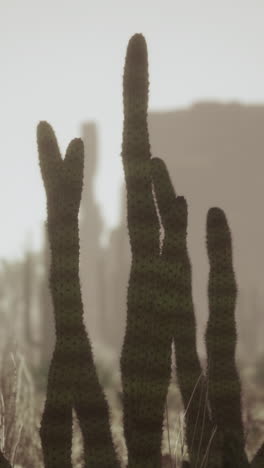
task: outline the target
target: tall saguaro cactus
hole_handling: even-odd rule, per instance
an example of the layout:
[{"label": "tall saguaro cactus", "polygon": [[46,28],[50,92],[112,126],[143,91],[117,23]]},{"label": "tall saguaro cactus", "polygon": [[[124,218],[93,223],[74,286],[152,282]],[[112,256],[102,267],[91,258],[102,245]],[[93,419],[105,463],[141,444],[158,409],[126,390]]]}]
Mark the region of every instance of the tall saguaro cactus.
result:
[{"label": "tall saguaro cactus", "polygon": [[71,468],[72,418],[72,408],[76,410],[84,441],[85,466],[92,468],[102,467],[107,468],[116,468],[118,465],[110,431],[107,403],[98,379],[93,359],[91,346],[83,322],[83,310],[81,298],[79,278],[79,256],[78,215],[82,189],[83,171],[83,145],[80,139],[73,139],[67,149],[65,159],[61,157],[54,132],[48,122],[40,122],[37,134],[40,166],[47,196],[48,230],[51,252],[50,286],[53,302],[56,330],[56,342],[48,377],[47,396],[40,431],[44,456],[45,468]]},{"label": "tall saguaro cactus", "polygon": [[[199,410],[201,415],[205,402],[205,381],[196,349],[195,322],[191,292],[191,273],[186,244],[187,208],[184,197],[176,197],[165,165],[160,158],[151,158],[148,136],[147,122],[148,73],[147,68],[147,53],[145,41],[142,35],[134,35],[128,46],[124,78],[124,109],[123,156],[127,193],[128,226],[132,253],[132,261],[127,300],[127,325],[121,360],[122,379],[124,392],[124,427],[129,456],[129,466],[161,467],[161,452],[162,426],[165,404],[171,372],[171,348],[173,337],[175,342],[177,371],[185,406],[189,405],[187,432],[187,439],[192,449],[192,459],[199,460],[199,453],[204,454],[211,428],[207,412],[203,418],[205,436],[201,446],[200,437],[196,429]],[[155,197],[165,235],[160,251],[160,227],[155,206]],[[192,392],[198,386],[196,392],[191,401]]]},{"label": "tall saguaro cactus", "polygon": [[163,285],[160,270],[162,260],[160,256],[160,227],[152,191],[152,183],[150,159],[151,158],[147,124],[148,80],[147,61],[147,50],[145,40],[141,34],[135,34],[128,43],[124,75],[124,122],[122,156],[127,190],[127,217],[132,256],[132,261],[127,296],[127,322],[120,363],[122,376],[124,411],[124,430],[128,452],[128,468],[160,468],[161,461],[162,428],[165,404],[171,373],[171,333],[170,318],[167,308],[162,305]]},{"label": "tall saguaro cactus", "polygon": [[237,289],[232,263],[232,255],[231,234],[223,211],[218,208],[210,208],[207,217],[207,246],[210,268],[208,287],[209,307],[210,312],[206,332],[206,345],[208,362],[207,369],[208,389],[212,418],[217,425],[218,433],[223,434],[225,438],[236,438],[240,445],[240,453],[245,445],[241,409],[241,386],[235,363],[236,335],[235,312]]}]

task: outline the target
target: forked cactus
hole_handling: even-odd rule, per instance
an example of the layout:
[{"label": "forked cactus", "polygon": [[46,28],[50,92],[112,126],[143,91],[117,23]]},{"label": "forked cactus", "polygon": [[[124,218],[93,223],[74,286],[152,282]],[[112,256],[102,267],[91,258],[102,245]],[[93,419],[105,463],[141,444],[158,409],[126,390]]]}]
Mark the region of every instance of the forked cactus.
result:
[{"label": "forked cactus", "polygon": [[38,129],[38,145],[40,166],[47,196],[48,222],[48,230],[51,252],[50,286],[53,302],[56,330],[56,342],[48,377],[47,396],[40,431],[45,467],[52,468],[71,467],[72,421],[72,409],[76,411],[83,437],[85,466],[93,467],[116,468],[118,464],[111,436],[106,398],[99,383],[93,359],[91,345],[85,330],[79,278],[79,253],[78,216],[83,180],[84,154],[82,141],[76,138],[69,144],[64,161],[62,159],[53,130],[47,122],[40,122]]}]

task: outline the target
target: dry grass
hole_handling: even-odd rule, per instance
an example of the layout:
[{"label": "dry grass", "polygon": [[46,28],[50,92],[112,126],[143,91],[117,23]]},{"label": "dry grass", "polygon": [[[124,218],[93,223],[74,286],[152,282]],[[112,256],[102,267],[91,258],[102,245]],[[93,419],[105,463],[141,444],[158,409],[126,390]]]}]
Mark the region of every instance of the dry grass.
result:
[{"label": "dry grass", "polygon": [[38,431],[35,404],[35,392],[32,377],[29,372],[24,357],[18,349],[17,345],[11,340],[6,345],[2,356],[0,382],[0,388],[1,408],[0,412],[1,424],[1,449],[2,451],[13,467],[36,467],[41,466],[42,453]]},{"label": "dry grass", "polygon": [[[1,449],[14,468],[43,468],[43,463],[40,439],[38,432],[45,398],[45,394],[37,390],[21,353],[13,342],[9,342],[5,348],[2,357],[0,381],[0,443]],[[187,448],[184,441],[184,412],[180,393],[176,382],[175,375],[173,375],[168,394],[167,405],[164,415],[164,430],[162,446],[163,460],[163,468],[179,468],[183,459],[188,459]],[[243,394],[243,419],[247,437],[246,449],[249,459],[251,459],[264,438],[264,395],[263,388],[254,383],[252,369],[241,369],[241,375]],[[107,398],[109,402],[113,437],[120,459],[122,468],[127,466],[127,453],[122,424],[123,416],[121,398],[121,385],[120,372],[111,370],[108,366],[108,376],[105,371],[98,362],[99,378],[104,386]],[[83,468],[82,437],[75,413],[74,416],[74,430],[72,458],[74,468]]]}]

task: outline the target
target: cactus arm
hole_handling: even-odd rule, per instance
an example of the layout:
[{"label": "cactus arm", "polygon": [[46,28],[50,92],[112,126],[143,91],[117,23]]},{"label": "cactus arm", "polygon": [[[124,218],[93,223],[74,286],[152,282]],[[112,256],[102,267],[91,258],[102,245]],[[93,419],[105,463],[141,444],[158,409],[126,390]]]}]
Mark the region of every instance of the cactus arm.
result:
[{"label": "cactus arm", "polygon": [[158,316],[161,312],[154,300],[154,292],[158,285],[160,261],[159,244],[160,227],[153,196],[150,162],[150,150],[147,123],[148,77],[146,44],[143,35],[137,34],[130,39],[127,50],[124,74],[124,123],[122,156],[127,192],[127,218],[132,257],[132,261],[127,296],[127,321],[120,363],[122,374],[124,416],[124,431],[128,453],[128,468],[161,468],[161,454],[162,428],[165,404],[171,372],[171,340],[164,341]]},{"label": "cactus arm", "polygon": [[83,171],[83,145],[80,139],[74,140],[69,144],[64,161],[61,159],[55,135],[49,124],[41,122],[38,127],[38,143],[40,166],[47,196],[48,222],[48,231],[51,251],[50,286],[53,301],[56,330],[56,342],[48,377],[47,397],[41,423],[40,434],[43,448],[45,467],[52,468],[71,467],[72,417],[72,408],[75,407],[83,435],[84,447],[85,467],[93,468],[97,467],[114,468],[119,467],[112,441],[108,416],[108,407],[96,373],[90,343],[83,322],[83,312],[78,271],[79,263],[78,214],[81,196]]},{"label": "cactus arm", "polygon": [[217,425],[218,432],[224,435],[223,444],[235,444],[236,449],[243,453],[245,444],[241,410],[241,386],[235,363],[236,329],[235,320],[235,307],[237,288],[232,263],[232,250],[231,235],[224,212],[218,208],[212,208],[208,211],[207,220],[207,247],[210,269],[208,285],[209,313],[205,337],[208,361],[207,366],[207,375],[209,390],[209,399],[213,422]]},{"label": "cactus arm", "polygon": [[147,122],[148,88],[148,68],[146,43],[142,35],[136,34],[130,39],[127,50],[124,72],[123,85],[124,118],[123,133],[122,156],[127,192],[127,204],[128,228],[133,261],[139,263],[145,259],[146,265],[159,251],[159,223],[152,193],[152,184],[150,168],[150,157],[151,159]]},{"label": "cactus arm", "polygon": [[196,348],[196,326],[192,300],[191,279],[191,267],[188,255],[186,239],[187,235],[187,206],[185,198],[181,196],[176,196],[166,165],[160,158],[152,158],[152,173],[158,207],[164,231],[164,237],[162,249],[162,283],[165,289],[167,299],[166,304],[168,309],[167,313],[171,318],[171,340],[173,337],[175,345],[176,369],[180,389],[186,414],[186,438],[191,462],[195,467],[194,460],[198,467],[204,456],[212,429],[210,422],[206,400],[206,385]]}]

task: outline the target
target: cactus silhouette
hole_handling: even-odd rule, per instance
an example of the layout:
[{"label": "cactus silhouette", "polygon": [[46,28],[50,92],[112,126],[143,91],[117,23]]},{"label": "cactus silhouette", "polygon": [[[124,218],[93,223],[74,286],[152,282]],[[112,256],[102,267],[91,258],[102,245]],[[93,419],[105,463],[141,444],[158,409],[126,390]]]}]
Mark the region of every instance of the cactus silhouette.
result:
[{"label": "cactus silhouette", "polygon": [[[198,380],[200,391],[206,387],[196,349],[194,312],[192,307],[190,266],[186,245],[187,207],[184,197],[176,197],[164,162],[158,158],[151,158],[147,124],[148,80],[147,48],[144,37],[138,34],[131,38],[128,46],[124,76],[124,116],[123,149],[122,153],[127,191],[127,215],[132,257],[127,303],[127,324],[121,359],[121,366],[124,397],[124,431],[127,443],[129,466],[161,467],[161,452],[162,426],[165,403],[171,372],[171,344],[174,337],[176,351],[177,373],[185,406],[190,405],[191,395]],[[201,395],[197,391],[189,409],[187,431],[187,440],[191,450],[191,459],[197,461],[200,436],[195,429]],[[204,437],[201,451],[203,455],[212,427],[206,412]],[[165,234],[162,247],[160,247],[160,226],[155,205],[155,197]]]},{"label": "cactus silhouette", "polygon": [[[209,315],[206,332],[207,368],[208,393],[212,420],[217,427],[217,436],[221,433],[223,446],[225,451],[225,441],[236,440],[239,453],[243,453],[245,442],[244,438],[241,408],[241,386],[235,363],[236,334],[235,309],[237,290],[236,282],[232,264],[232,250],[231,235],[224,212],[218,208],[212,208],[208,211],[207,220],[207,247],[210,269],[208,285]],[[223,462],[225,467],[225,453],[223,453]]]},{"label": "cactus silhouette", "polygon": [[[191,266],[187,249],[187,204],[184,197],[176,195],[165,164],[161,159],[151,157],[147,121],[148,89],[148,70],[146,41],[141,34],[136,34],[129,40],[124,71],[124,119],[122,157],[127,191],[127,217],[132,259],[127,295],[127,322],[120,362],[123,391],[124,431],[128,453],[128,468],[162,468],[161,447],[165,404],[171,376],[171,354],[173,341],[175,346],[176,370],[186,415],[186,439],[190,461],[182,461],[185,468],[264,468],[264,443],[249,464],[246,454],[241,411],[241,392],[239,376],[235,365],[236,327],[234,315],[237,289],[233,268],[231,234],[224,212],[218,208],[210,208],[207,217],[207,247],[210,269],[208,286],[209,314],[205,337],[208,362],[205,376],[202,370],[196,347],[196,325],[192,297]],[[79,244],[78,217],[83,181],[84,154],[82,141],[74,138],[68,147],[63,161],[53,129],[46,121],[38,124],[37,135],[40,168],[46,192],[48,217],[47,224],[51,253],[50,280],[49,284],[52,296],[56,331],[56,340],[49,371],[46,399],[40,429],[45,468],[72,468],[71,454],[72,434],[72,410],[76,411],[83,437],[84,449],[84,463],[86,468],[120,468],[110,429],[108,405],[97,375],[90,341],[83,322],[83,310],[79,278]],[[0,467],[11,468],[0,451]],[[161,225],[164,230],[164,240],[160,241]]]},{"label": "cactus silhouette", "polygon": [[[186,413],[186,438],[190,461],[184,464],[193,468],[208,466],[212,468],[223,468],[249,466],[244,448],[245,444],[241,412],[241,391],[239,378],[235,364],[236,329],[234,315],[237,289],[232,264],[231,236],[224,212],[218,208],[210,208],[207,218],[207,245],[210,268],[208,291],[209,299],[209,316],[206,333],[206,344],[208,360],[207,373],[203,374],[196,347],[196,328],[192,297],[191,268],[186,245],[187,225],[187,206],[184,197],[177,197],[172,186],[165,164],[160,158],[151,158],[147,124],[148,78],[147,48],[144,37],[138,33],[130,39],[127,51],[124,78],[124,122],[122,155],[127,191],[127,218],[132,256],[132,260],[127,299],[127,324],[121,359],[122,380],[124,395],[124,430],[128,448],[129,460],[128,468],[145,466],[160,467],[160,452],[163,410],[170,377],[170,355],[172,338],[175,345],[176,371]],[[255,456],[250,466],[256,468],[264,465],[263,444]],[[164,233],[163,243],[160,247],[160,228],[155,207],[155,197]]]},{"label": "cactus silhouette", "polygon": [[[206,382],[202,370],[196,348],[196,327],[192,296],[191,267],[187,250],[187,204],[183,196],[177,198],[164,162],[158,158],[152,158],[152,169],[153,179],[159,212],[164,231],[164,237],[162,249],[162,255],[164,259],[162,272],[163,282],[166,287],[166,303],[172,314],[172,336],[174,341],[177,377],[186,413],[186,433],[187,445],[191,449],[190,454],[191,460],[195,460],[198,467],[204,454],[209,441],[209,436],[213,428],[206,410]],[[203,438],[197,429],[199,427],[203,427]],[[162,302],[165,303],[165,297]]]},{"label": "cactus silhouette", "polygon": [[107,403],[96,373],[91,346],[83,322],[83,314],[79,278],[79,255],[78,216],[82,187],[84,158],[82,141],[78,139],[72,140],[67,149],[65,159],[61,158],[55,135],[50,125],[46,122],[39,122],[37,133],[40,167],[47,195],[48,230],[51,252],[50,285],[54,309],[56,332],[56,341],[48,376],[47,395],[40,430],[45,466],[48,468],[71,467],[72,419],[72,408],[76,410],[83,437],[85,466],[110,468],[118,466],[110,429]]},{"label": "cactus silhouette", "polygon": [[122,156],[127,192],[127,218],[132,257],[127,296],[127,321],[120,362],[123,391],[124,431],[128,453],[128,468],[157,468],[161,466],[161,449],[163,417],[167,393],[171,375],[171,328],[169,312],[163,305],[164,291],[161,270],[163,260],[160,254],[160,226],[153,196],[150,157],[151,157],[147,125],[148,80],[147,61],[147,52],[145,40],[141,34],[137,34],[130,39],[128,45],[124,73],[123,89],[124,105],[124,122]]},{"label": "cactus silhouette", "polygon": [[249,465],[244,448],[245,444],[241,411],[241,391],[239,379],[235,364],[236,326],[234,314],[237,288],[232,265],[232,254],[231,235],[224,212],[218,208],[210,208],[207,217],[207,245],[210,268],[208,290],[210,310],[206,333],[206,345],[208,360],[207,373],[204,377],[196,350],[195,337],[195,320],[192,302],[191,287],[191,271],[186,245],[187,223],[187,207],[184,197],[176,197],[164,162],[158,158],[152,158],[152,173],[158,207],[165,233],[162,249],[162,253],[166,261],[161,269],[163,278],[163,283],[167,288],[167,293],[163,298],[163,303],[174,310],[173,325],[173,333],[176,357],[176,371],[186,413],[186,437],[190,461],[184,464],[192,468],[204,466],[224,468],[239,467],[263,467],[263,456],[264,444]]}]

